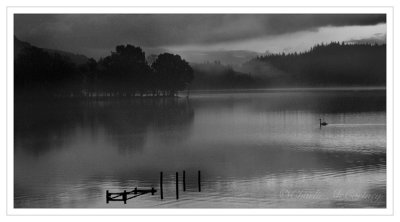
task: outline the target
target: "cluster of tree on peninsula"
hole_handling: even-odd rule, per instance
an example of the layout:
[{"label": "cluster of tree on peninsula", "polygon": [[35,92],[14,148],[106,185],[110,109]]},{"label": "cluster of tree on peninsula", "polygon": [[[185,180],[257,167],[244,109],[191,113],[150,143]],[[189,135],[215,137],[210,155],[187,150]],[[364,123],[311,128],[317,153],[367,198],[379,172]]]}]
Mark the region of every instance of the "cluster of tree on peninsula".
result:
[{"label": "cluster of tree on peninsula", "polygon": [[15,59],[14,80],[15,94],[65,97],[96,97],[100,96],[115,97],[146,96],[175,96],[178,91],[184,90],[193,79],[193,70],[189,64],[178,55],[166,53],[160,54],[152,64],[147,63],[144,51],[139,47],[128,45],[119,45],[110,55],[97,61],[93,59],[89,59],[85,64],[78,65],[70,61],[70,59],[57,53],[50,53],[42,49],[33,46],[24,48]]}]

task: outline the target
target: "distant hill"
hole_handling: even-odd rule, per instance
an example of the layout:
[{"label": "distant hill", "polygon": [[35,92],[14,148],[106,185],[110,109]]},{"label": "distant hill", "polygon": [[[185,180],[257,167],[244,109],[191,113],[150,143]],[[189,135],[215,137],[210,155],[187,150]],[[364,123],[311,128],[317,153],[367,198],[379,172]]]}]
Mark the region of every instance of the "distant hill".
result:
[{"label": "distant hill", "polygon": [[261,53],[245,50],[228,50],[214,51],[200,50],[202,51],[196,50],[172,50],[161,48],[144,48],[145,51],[150,63],[154,60],[151,56],[160,54],[165,52],[179,55],[183,58],[190,63],[195,64],[213,63],[213,62],[217,61],[225,65],[229,65],[233,67],[237,67],[241,65],[241,64],[259,56],[265,55],[269,52]]},{"label": "distant hill", "polygon": [[201,63],[218,61],[224,65],[237,66],[245,62],[262,55],[263,54],[252,51],[244,50],[223,50],[221,51],[179,51],[173,52],[181,55],[184,59],[192,63]]},{"label": "distant hill", "polygon": [[[42,48],[41,49],[51,54],[58,54],[62,56],[68,57],[71,61],[77,65],[85,64],[88,60],[89,58],[85,56],[80,54],[76,54],[69,52],[59,50]],[[16,37],[14,35],[14,58],[15,58],[21,53],[24,48],[33,47],[37,47],[32,45],[31,44],[20,40]]]},{"label": "distant hill", "polygon": [[232,89],[255,88],[262,88],[264,85],[263,81],[260,81],[260,78],[254,77],[248,74],[236,71],[230,66],[222,64],[220,61],[213,61],[215,62],[195,63],[191,63],[194,73],[194,80],[190,85],[190,89]]}]

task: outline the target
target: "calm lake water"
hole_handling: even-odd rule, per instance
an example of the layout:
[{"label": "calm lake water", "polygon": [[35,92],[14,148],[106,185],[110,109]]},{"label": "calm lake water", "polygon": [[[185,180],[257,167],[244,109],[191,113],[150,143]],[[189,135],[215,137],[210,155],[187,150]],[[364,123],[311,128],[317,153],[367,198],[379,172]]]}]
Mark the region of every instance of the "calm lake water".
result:
[{"label": "calm lake water", "polygon": [[[164,99],[134,99],[93,101],[73,100],[39,102],[27,101],[15,103],[14,182],[14,204],[16,208],[217,208],[365,208],[386,207],[386,90],[352,90],[263,90],[232,92],[192,93],[188,100],[184,97]],[[154,187],[159,190],[159,171],[164,171],[164,199],[160,200],[159,191],[153,196],[149,194],[132,199],[125,205],[121,202],[106,204],[105,191],[118,192],[136,187]],[[184,193],[180,184],[180,200],[175,200],[175,172],[181,173],[186,170],[187,185]],[[197,190],[197,170],[202,172],[202,193]],[[325,127],[319,128],[319,117],[330,124]]]}]

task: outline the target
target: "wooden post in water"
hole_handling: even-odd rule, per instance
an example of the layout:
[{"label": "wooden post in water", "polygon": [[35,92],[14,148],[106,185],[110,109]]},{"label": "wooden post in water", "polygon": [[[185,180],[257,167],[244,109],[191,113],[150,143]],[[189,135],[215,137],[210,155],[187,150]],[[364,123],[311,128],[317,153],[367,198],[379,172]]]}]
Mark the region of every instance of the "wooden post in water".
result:
[{"label": "wooden post in water", "polygon": [[109,192],[110,191],[106,190],[106,202],[108,205],[109,201]]},{"label": "wooden post in water", "polygon": [[186,186],[185,175],[185,171],[183,171],[183,189],[184,193],[186,190]]},{"label": "wooden post in water", "polygon": [[176,199],[179,199],[179,190],[178,187],[179,189],[178,184],[179,180],[178,179],[178,172],[176,172]]},{"label": "wooden post in water", "polygon": [[127,202],[127,193],[125,189],[123,193],[123,199],[125,205]]},{"label": "wooden post in water", "polygon": [[137,187],[135,187],[134,192],[134,194],[137,194]]},{"label": "wooden post in water", "polygon": [[198,174],[198,189],[200,193],[201,191],[201,173],[199,169]]},{"label": "wooden post in water", "polygon": [[160,172],[160,194],[162,200],[163,198],[163,172]]}]

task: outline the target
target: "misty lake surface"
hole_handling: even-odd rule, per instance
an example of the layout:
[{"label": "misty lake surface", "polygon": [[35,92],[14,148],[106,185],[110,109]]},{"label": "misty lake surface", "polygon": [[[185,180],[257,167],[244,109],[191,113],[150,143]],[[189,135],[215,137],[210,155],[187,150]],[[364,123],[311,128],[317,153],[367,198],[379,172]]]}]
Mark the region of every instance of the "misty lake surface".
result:
[{"label": "misty lake surface", "polygon": [[[386,207],[386,89],[341,89],[319,90],[292,89],[288,90],[268,90],[192,92],[188,100],[184,94],[177,98],[145,98],[100,100],[18,101],[14,107],[14,207],[19,208],[382,208]],[[106,204],[105,191],[115,192],[130,191],[135,187],[158,189],[155,195],[147,194],[129,200],[125,206],[123,202],[112,202]],[[160,200],[159,185],[159,171],[164,172],[164,199]],[[175,172],[179,172],[179,201],[175,197]],[[202,175],[202,190],[198,193],[197,178],[198,169]],[[186,192],[182,192],[182,170],[186,171]],[[319,123],[321,117],[329,126],[320,128]]]}]

